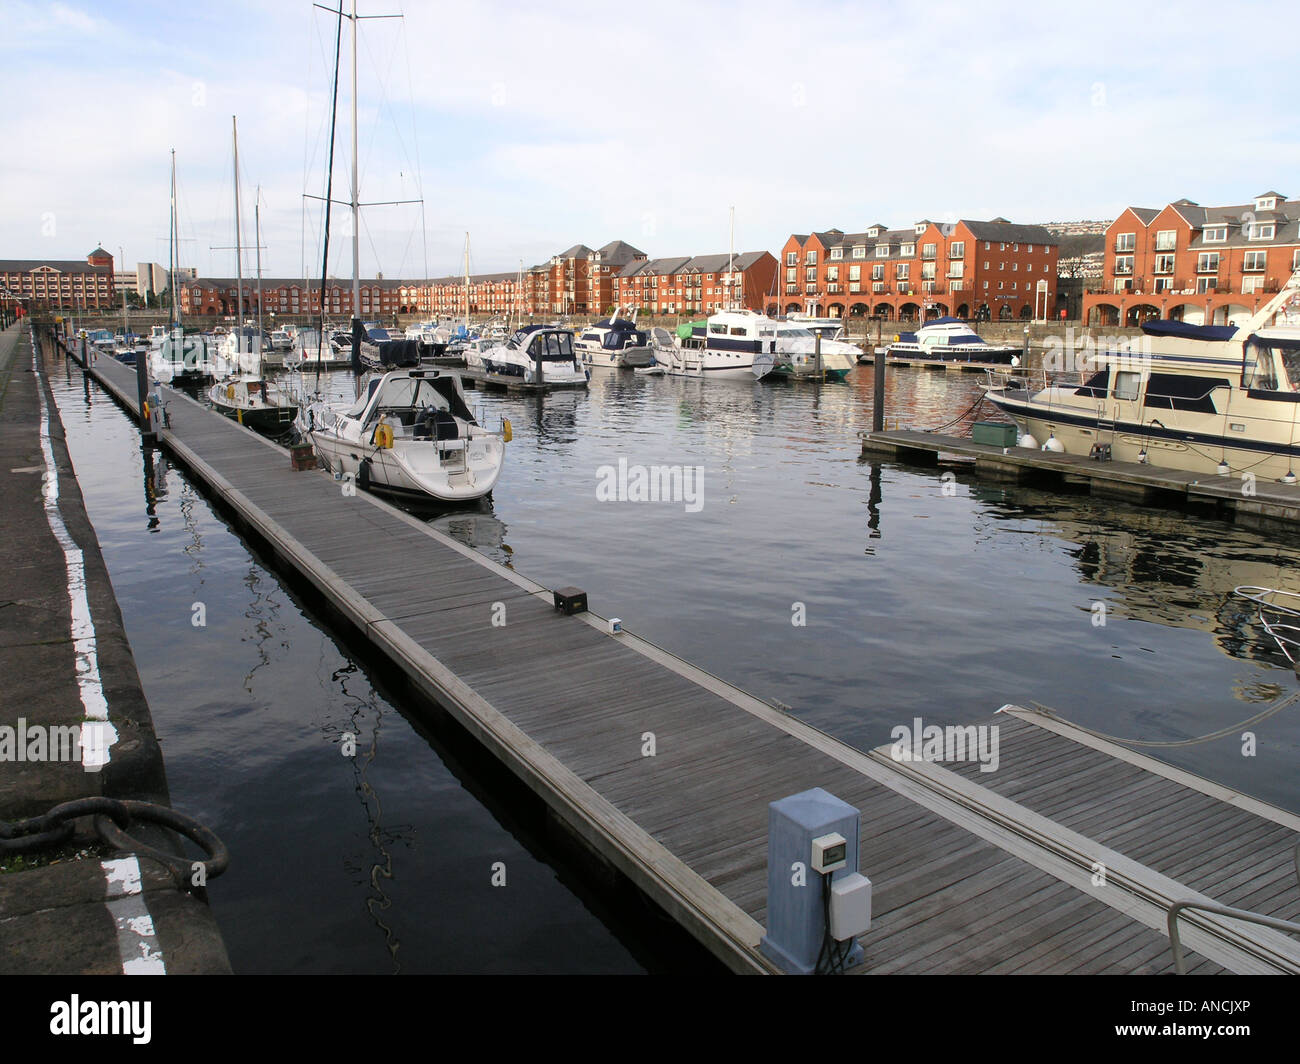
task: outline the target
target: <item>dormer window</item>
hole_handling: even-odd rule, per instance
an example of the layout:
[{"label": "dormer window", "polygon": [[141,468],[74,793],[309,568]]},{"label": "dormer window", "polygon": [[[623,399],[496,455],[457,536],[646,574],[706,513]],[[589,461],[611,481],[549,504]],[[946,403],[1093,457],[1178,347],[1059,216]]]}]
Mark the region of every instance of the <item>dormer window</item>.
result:
[{"label": "dormer window", "polygon": [[1271,211],[1276,209],[1276,197],[1270,196],[1258,198],[1256,201],[1256,211]]},{"label": "dormer window", "polygon": [[921,235],[925,232],[928,223],[922,222],[919,222],[914,227],[916,235]]},{"label": "dormer window", "polygon": [[878,238],[880,234],[881,230],[877,227],[873,227],[868,230],[866,235],[870,238]]},{"label": "dormer window", "polygon": [[835,247],[830,250],[830,258],[833,260],[841,260],[843,256],[843,249],[840,247]]},{"label": "dormer window", "polygon": [[1228,226],[1215,226],[1213,227],[1206,227],[1203,231],[1203,242],[1208,243],[1218,243],[1227,241]]},{"label": "dormer window", "polygon": [[916,247],[914,243],[909,243],[900,245],[900,255],[903,257],[914,257],[916,252]]},{"label": "dormer window", "polygon": [[885,258],[889,256],[890,252],[890,245],[885,243],[881,243],[876,245],[876,256],[879,258]]},{"label": "dormer window", "polygon": [[1244,234],[1248,240],[1272,240],[1275,236],[1275,223],[1269,222],[1262,223],[1256,222],[1248,224],[1244,228]]}]

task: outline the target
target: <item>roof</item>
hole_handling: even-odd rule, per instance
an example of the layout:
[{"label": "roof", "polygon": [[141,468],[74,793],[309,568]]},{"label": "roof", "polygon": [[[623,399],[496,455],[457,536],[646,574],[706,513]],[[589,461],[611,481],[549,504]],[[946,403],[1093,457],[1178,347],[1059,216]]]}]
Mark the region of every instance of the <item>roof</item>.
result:
[{"label": "roof", "polygon": [[13,260],[0,260],[0,272],[29,272],[46,266],[61,273],[82,273],[87,272],[109,274],[112,268],[106,266],[94,266],[83,260],[16,259],[15,259]]},{"label": "roof", "polygon": [[963,223],[977,240],[1055,245],[1059,242],[1046,228],[1040,225],[1010,223],[1004,220],[978,221],[962,219]]},{"label": "roof", "polygon": [[[303,277],[285,278],[272,278],[264,277],[259,281],[263,290],[281,287],[309,287],[313,290],[319,290],[321,286],[319,277],[310,278],[305,281]],[[188,287],[198,286],[217,287],[235,287],[240,282],[234,277],[186,278],[181,285]],[[385,279],[361,278],[359,283],[368,287],[378,286],[388,289],[415,286],[428,282]],[[328,287],[350,288],[352,282],[350,278],[329,277],[326,283]],[[257,277],[246,277],[242,278],[244,286],[255,290],[259,283]]]},{"label": "roof", "polygon": [[1275,191],[1268,191],[1258,194],[1254,197],[1256,200],[1264,198],[1276,198],[1280,200],[1285,200],[1286,196]]},{"label": "roof", "polygon": [[111,254],[101,247],[97,247],[88,254],[87,258],[100,257],[105,257],[112,258]]},{"label": "roof", "polygon": [[639,272],[649,275],[666,275],[675,273],[690,260],[690,257],[670,257],[668,258],[658,258],[646,261]]},{"label": "roof", "polygon": [[565,259],[580,258],[585,258],[594,252],[592,249],[583,244],[577,244],[563,252],[559,253],[556,257]]},{"label": "roof", "polygon": [[620,266],[637,259],[645,259],[645,253],[631,245],[621,240],[616,240],[607,244],[594,253],[600,257],[601,262]]}]

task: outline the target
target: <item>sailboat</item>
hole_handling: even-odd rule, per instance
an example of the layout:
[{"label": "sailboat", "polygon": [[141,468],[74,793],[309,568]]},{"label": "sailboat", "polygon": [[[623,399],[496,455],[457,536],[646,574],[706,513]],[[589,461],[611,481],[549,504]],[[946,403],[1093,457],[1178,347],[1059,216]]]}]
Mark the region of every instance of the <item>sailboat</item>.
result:
[{"label": "sailboat", "polygon": [[[290,428],[297,413],[297,405],[276,383],[262,375],[261,359],[263,335],[261,325],[261,308],[259,299],[257,331],[250,349],[246,352],[242,282],[242,260],[237,123],[232,115],[232,134],[233,140],[237,286],[238,290],[236,327],[232,335],[234,349],[225,360],[229,374],[209,389],[209,399],[216,410],[260,432],[281,434]],[[257,237],[260,282],[260,231]]]},{"label": "sailboat", "polygon": [[[503,467],[506,443],[511,439],[510,422],[503,421],[499,432],[481,427],[468,407],[459,375],[439,368],[403,367],[365,373],[358,383],[358,399],[351,405],[328,404],[319,394],[300,408],[295,424],[300,439],[310,442],[323,466],[337,475],[352,477],[365,489],[441,503],[460,503],[482,498],[493,490]],[[352,16],[352,180],[354,316],[359,309],[359,195],[357,153],[357,18],[354,1]],[[332,185],[333,129],[331,125],[331,168],[326,193],[325,251],[322,272],[328,264],[329,190]],[[354,370],[360,357],[361,321],[353,316]],[[417,347],[417,340],[385,345],[386,352],[407,343]],[[341,4],[338,10],[340,35],[343,15]]]},{"label": "sailboat", "polygon": [[171,151],[169,254],[169,322],[167,326],[154,326],[151,331],[148,361],[151,377],[164,383],[199,384],[213,375],[209,348],[205,338],[197,334],[186,335],[181,319],[176,280],[179,271],[177,246],[178,236],[175,150]]}]

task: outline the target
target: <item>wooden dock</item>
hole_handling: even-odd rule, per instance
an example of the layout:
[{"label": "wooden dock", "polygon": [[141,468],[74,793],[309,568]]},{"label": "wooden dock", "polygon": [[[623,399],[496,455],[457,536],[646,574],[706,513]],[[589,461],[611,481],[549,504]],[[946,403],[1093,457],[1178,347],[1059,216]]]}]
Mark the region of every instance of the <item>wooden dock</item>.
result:
[{"label": "wooden dock", "polygon": [[1252,482],[1246,491],[1241,476],[1205,474],[1119,461],[1099,461],[1089,457],[1015,447],[1006,448],[976,443],[968,438],[914,430],[895,430],[863,434],[863,453],[934,467],[946,457],[974,467],[977,475],[1002,482],[1083,488],[1096,495],[1143,504],[1160,504],[1213,510],[1248,527],[1296,527],[1300,522],[1300,486],[1261,480]]},{"label": "wooden dock", "polygon": [[[977,373],[984,373],[989,370],[1007,370],[1011,367],[1006,363],[979,362],[959,360],[942,360],[931,358],[914,358],[887,356],[887,365],[942,371]],[[867,351],[857,359],[859,364],[874,365],[876,356],[873,352]]]},{"label": "wooden dock", "polygon": [[[534,791],[558,819],[735,971],[769,973],[775,968],[758,948],[766,916],[768,803],[819,786],[861,810],[861,869],[874,883],[874,915],[859,972],[1168,972],[1173,964],[1165,924],[1169,904],[1211,898],[1284,919],[1300,918],[1300,897],[1291,863],[1300,817],[1161,764],[1037,713],[1006,707],[982,723],[1000,729],[1000,768],[896,761],[887,749],[855,749],[627,631],[612,635],[596,613],[566,616],[553,609],[550,592],[365,492],[348,497],[326,473],[291,471],[288,452],[172,390],[164,389],[169,424],[160,441],[248,533],[269,545],[282,569],[315,588],[409,679]],[[1226,917],[1193,912],[1183,921],[1191,971],[1300,972],[1300,945],[1278,932]],[[104,356],[88,372],[130,409],[135,405],[135,372]],[[490,623],[497,604],[505,607],[505,626]],[[655,753],[645,756],[646,733],[653,733]]]}]

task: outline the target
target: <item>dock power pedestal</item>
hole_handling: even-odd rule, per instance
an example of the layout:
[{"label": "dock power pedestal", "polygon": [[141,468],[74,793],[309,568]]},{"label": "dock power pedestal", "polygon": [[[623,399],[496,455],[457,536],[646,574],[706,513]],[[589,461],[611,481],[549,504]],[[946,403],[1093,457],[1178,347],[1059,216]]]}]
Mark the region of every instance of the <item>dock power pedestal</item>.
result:
[{"label": "dock power pedestal", "polygon": [[813,788],[769,804],[769,832],[767,932],[761,942],[761,951],[783,969],[791,974],[825,974],[841,972],[860,963],[865,953],[855,938],[869,930],[871,915],[871,881],[858,871],[859,811],[821,788]]}]

